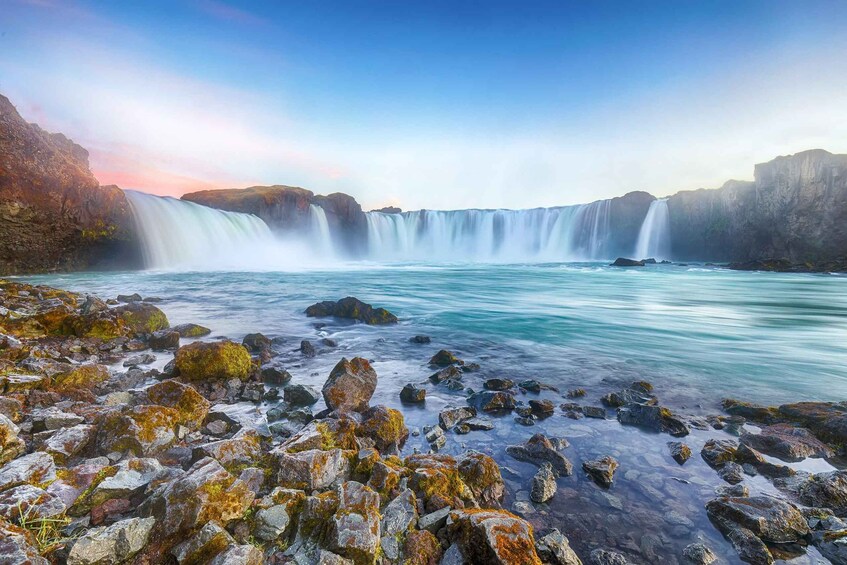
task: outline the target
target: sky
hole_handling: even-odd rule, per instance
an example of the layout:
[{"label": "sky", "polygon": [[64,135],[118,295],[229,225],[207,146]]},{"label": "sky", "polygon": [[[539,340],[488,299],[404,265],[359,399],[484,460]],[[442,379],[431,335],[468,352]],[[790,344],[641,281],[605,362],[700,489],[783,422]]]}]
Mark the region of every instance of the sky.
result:
[{"label": "sky", "polygon": [[646,1],[337,1],[226,2],[222,0],[91,2],[69,0],[0,0],[0,89],[26,119],[67,135],[88,149],[92,169],[100,182],[172,197],[196,190],[270,184],[300,185],[318,193],[347,192],[369,209],[394,204],[404,209],[517,208],[583,203],[643,189],[659,197],[683,190],[719,186],[729,179],[752,179],[754,164],[814,147],[847,154],[847,2],[762,0]]}]

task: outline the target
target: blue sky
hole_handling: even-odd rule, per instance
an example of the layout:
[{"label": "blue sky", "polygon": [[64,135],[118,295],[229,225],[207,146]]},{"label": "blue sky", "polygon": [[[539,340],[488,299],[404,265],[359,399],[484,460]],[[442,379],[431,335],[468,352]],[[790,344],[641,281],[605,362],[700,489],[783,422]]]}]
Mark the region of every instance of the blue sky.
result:
[{"label": "blue sky", "polygon": [[643,188],[659,196],[685,189],[718,186],[728,178],[751,178],[753,163],[815,147],[847,153],[847,2],[720,1],[688,2],[321,2],[225,3],[218,0],[140,3],[0,0],[0,89],[27,119],[68,135],[91,150],[92,167],[101,182],[167,195],[205,188],[273,184],[301,185],[321,193],[344,191],[356,196],[367,208],[396,203],[404,208],[525,207],[585,202]]}]

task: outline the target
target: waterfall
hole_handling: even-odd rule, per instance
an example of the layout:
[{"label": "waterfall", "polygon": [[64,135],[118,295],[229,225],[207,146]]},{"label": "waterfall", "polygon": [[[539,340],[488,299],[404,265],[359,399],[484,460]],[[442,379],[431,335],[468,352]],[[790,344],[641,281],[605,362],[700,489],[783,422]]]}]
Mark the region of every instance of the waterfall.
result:
[{"label": "waterfall", "polygon": [[[125,191],[131,207],[140,238],[146,267],[151,269],[174,270],[255,270],[286,269],[315,262],[315,251],[307,249],[302,242],[277,238],[262,219],[250,214],[222,211],[190,202],[168,197],[160,197],[133,191]],[[328,231],[324,215],[322,225],[317,228],[323,238]]]},{"label": "waterfall", "polygon": [[611,257],[610,240],[610,201],[604,200],[585,205],[527,210],[477,210],[435,211],[425,210],[393,214],[372,211],[367,214],[368,238],[368,257],[373,260],[402,261],[472,261],[495,262],[562,261],[605,259]]},{"label": "waterfall", "polygon": [[309,219],[311,232],[310,237],[313,238],[319,248],[319,251],[324,258],[331,258],[334,254],[334,249],[329,225],[326,214],[323,208],[314,204],[310,204]]},{"label": "waterfall", "polygon": [[634,258],[639,259],[654,258],[658,260],[665,260],[670,259],[670,231],[667,199],[660,199],[652,202],[642,224],[635,249]]}]

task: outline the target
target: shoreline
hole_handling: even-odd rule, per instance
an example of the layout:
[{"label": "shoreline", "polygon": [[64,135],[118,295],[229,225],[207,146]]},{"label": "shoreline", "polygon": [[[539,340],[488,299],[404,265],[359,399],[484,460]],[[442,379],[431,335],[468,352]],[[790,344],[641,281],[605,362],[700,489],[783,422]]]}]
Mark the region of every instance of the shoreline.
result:
[{"label": "shoreline", "polygon": [[[646,381],[615,388],[603,382],[582,394],[550,388],[547,383],[487,382],[468,402],[424,415],[428,426],[405,426],[414,410],[368,405],[380,382],[367,360],[340,362],[333,371],[342,397],[356,390],[355,403],[301,385],[274,362],[278,345],[256,333],[244,343],[205,340],[186,327],[175,335],[157,301],[129,295],[111,304],[72,293],[0,280],[0,332],[15,338],[0,338],[2,411],[8,422],[0,478],[13,466],[16,480],[0,484],[0,496],[32,497],[33,507],[78,537],[48,551],[56,562],[75,562],[83,548],[133,532],[141,544],[127,562],[155,562],[174,551],[213,551],[247,563],[306,554],[364,562],[457,562],[480,559],[533,563],[542,555],[546,563],[620,563],[609,551],[635,563],[657,556],[691,562],[687,554],[709,555],[698,543],[725,559],[737,559],[733,545],[752,562],[768,562],[768,556],[799,554],[806,543],[810,555],[845,556],[839,541],[847,528],[824,513],[795,506],[800,500],[832,505],[842,517],[840,473],[822,487],[819,478],[789,471],[795,465],[761,453],[832,455],[844,445],[845,429],[830,423],[842,410],[838,405],[773,409],[736,403],[710,420],[663,409]],[[436,359],[429,385],[411,383],[416,388],[460,386],[473,361],[461,363],[444,355]],[[699,503],[698,516],[646,514],[653,498],[670,496],[681,509]],[[182,357],[172,370],[115,369],[133,356],[139,367],[153,348],[156,357]],[[603,542],[574,526],[582,517],[635,515],[604,527]],[[765,516],[766,531],[750,530],[748,501],[780,493],[779,505],[755,509]],[[25,554],[39,543],[4,522],[0,524]],[[322,395],[337,410],[312,412]],[[642,448],[651,460],[636,462],[628,447]],[[180,534],[158,531],[160,521],[173,526]],[[732,435],[745,427],[760,439]],[[634,544],[627,541],[633,534],[653,531]],[[388,515],[406,526],[387,537],[383,533],[399,526]],[[750,483],[749,496],[731,486]],[[497,533],[502,525],[510,527],[507,540]],[[795,436],[798,423],[813,431]],[[433,443],[441,446],[436,454],[423,453]],[[9,379],[8,373],[38,376]],[[315,521],[334,525],[317,529]]]}]

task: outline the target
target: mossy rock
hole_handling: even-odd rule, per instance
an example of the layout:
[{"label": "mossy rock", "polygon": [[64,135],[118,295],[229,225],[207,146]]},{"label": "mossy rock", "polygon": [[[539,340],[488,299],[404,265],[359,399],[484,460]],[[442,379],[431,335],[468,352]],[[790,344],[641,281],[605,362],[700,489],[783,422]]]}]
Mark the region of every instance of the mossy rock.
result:
[{"label": "mossy rock", "polygon": [[413,530],[406,536],[403,549],[404,565],[428,565],[440,563],[443,551],[437,538],[433,534],[426,530]]},{"label": "mossy rock", "polygon": [[76,366],[69,370],[58,374],[53,377],[52,388],[58,392],[66,392],[74,390],[90,390],[99,384],[106,381],[110,378],[108,368],[103,365],[95,364],[88,364]]},{"label": "mossy rock", "polygon": [[474,451],[470,451],[465,454],[458,464],[459,476],[471,491],[479,504],[484,507],[498,507],[504,495],[505,487],[499,466],[490,456]]},{"label": "mossy rock", "polygon": [[66,321],[66,333],[74,335],[78,337],[86,337],[107,340],[113,339],[127,335],[128,329],[122,318],[109,312],[85,316],[75,316],[69,317]]},{"label": "mossy rock", "polygon": [[248,378],[251,370],[251,357],[247,350],[240,344],[227,340],[215,342],[197,342],[178,348],[175,358],[175,366],[180,376],[187,380],[223,379],[227,380],[235,378],[243,381]]},{"label": "mossy rock", "polygon": [[152,304],[144,302],[134,302],[115,309],[115,310],[131,332],[137,335],[150,334],[156,331],[168,328],[170,324],[164,312]]},{"label": "mossy rock", "polygon": [[536,551],[533,528],[528,522],[504,510],[465,509],[453,511],[450,516],[452,523],[448,528],[451,539],[460,546],[463,556],[473,563],[486,563],[494,565],[542,565]]},{"label": "mossy rock", "polygon": [[150,405],[142,405],[123,412],[116,412],[107,416],[101,424],[98,437],[98,447],[102,453],[131,450],[137,457],[144,457],[162,452],[168,448],[176,441],[175,428],[180,419],[179,412],[173,408]]},{"label": "mossy rock", "polygon": [[207,328],[203,326],[191,323],[177,325],[171,329],[178,332],[182,338],[192,338],[203,337],[211,333],[211,329]]},{"label": "mossy rock", "polygon": [[409,431],[404,422],[404,417],[400,411],[382,406],[376,406],[367,410],[363,415],[364,419],[356,431],[357,436],[369,438],[374,441],[376,449],[382,452],[386,451],[399,450],[409,436]]},{"label": "mossy rock", "polygon": [[178,414],[178,423],[183,425],[192,430],[200,429],[209,411],[211,404],[192,387],[172,380],[167,380],[156,384],[147,389],[148,398],[154,404],[175,409]]}]

